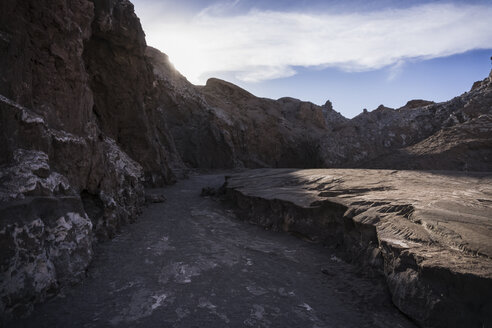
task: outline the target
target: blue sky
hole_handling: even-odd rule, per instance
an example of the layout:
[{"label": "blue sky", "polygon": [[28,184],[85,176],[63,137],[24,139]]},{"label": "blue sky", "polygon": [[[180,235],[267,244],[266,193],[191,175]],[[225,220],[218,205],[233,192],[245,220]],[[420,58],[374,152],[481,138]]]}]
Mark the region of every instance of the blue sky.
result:
[{"label": "blue sky", "polygon": [[132,0],[147,36],[147,43],[168,54],[175,67],[193,83],[202,85],[209,77],[218,77],[232,82],[259,96],[273,98],[290,96],[322,105],[328,99],[332,101],[335,109],[347,117],[353,117],[365,108],[371,110],[382,104],[391,107],[400,107],[411,99],[424,99],[436,101],[445,101],[468,90],[473,82],[485,78],[492,67],[490,59],[492,55],[492,29],[489,22],[492,15],[492,0],[440,1],[351,0],[345,1],[321,0],[188,0]]}]

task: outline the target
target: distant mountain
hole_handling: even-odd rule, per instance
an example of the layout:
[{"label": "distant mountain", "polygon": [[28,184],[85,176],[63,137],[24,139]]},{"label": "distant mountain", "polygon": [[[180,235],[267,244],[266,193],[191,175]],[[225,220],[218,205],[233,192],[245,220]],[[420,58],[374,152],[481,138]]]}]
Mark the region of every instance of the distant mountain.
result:
[{"label": "distant mountain", "polygon": [[[231,83],[210,78],[205,86],[193,86],[173,68],[166,55],[153,48],[148,48],[146,53],[154,68],[154,74],[158,84],[162,111],[181,157],[188,166],[207,168],[255,167],[353,167],[400,169],[461,170],[492,171],[491,143],[492,87],[491,77],[475,83],[471,91],[446,102],[438,103],[422,100],[412,100],[399,109],[391,109],[382,105],[373,111],[363,113],[352,119],[347,119],[333,109],[329,100],[323,107],[292,98],[270,99],[257,97]],[[464,131],[475,131],[473,136]]]}]

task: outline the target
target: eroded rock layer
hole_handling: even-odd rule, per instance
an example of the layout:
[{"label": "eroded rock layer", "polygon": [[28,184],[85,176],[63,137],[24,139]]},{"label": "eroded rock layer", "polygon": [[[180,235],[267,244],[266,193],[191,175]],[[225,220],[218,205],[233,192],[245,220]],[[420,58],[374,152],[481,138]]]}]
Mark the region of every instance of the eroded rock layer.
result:
[{"label": "eroded rock layer", "polygon": [[425,327],[484,327],[492,325],[492,301],[489,294],[492,289],[492,220],[492,177],[491,173],[473,174],[439,171],[431,172],[348,169],[290,170],[263,169],[233,175],[226,180],[227,195],[238,205],[242,217],[254,223],[303,236],[311,240],[341,247],[346,251],[349,257],[384,273],[394,304],[403,312]]}]

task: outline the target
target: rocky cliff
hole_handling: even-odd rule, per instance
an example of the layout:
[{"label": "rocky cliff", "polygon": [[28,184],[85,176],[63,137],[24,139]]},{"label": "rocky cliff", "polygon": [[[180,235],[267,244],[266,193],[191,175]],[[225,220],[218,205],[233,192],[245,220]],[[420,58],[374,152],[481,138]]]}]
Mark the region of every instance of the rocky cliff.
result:
[{"label": "rocky cliff", "polygon": [[12,1],[2,1],[0,11],[0,67],[2,74],[0,81],[0,242],[2,249],[0,260],[0,313],[23,312],[36,302],[55,292],[60,286],[79,281],[91,259],[93,241],[113,236],[122,224],[135,219],[143,202],[143,186],[169,183],[175,179],[172,168],[181,168],[181,163],[165,124],[156,110],[152,70],[144,54],[146,48],[144,33],[129,1]]},{"label": "rocky cliff", "polygon": [[205,86],[195,86],[191,84],[173,68],[167,56],[152,48],[148,48],[147,55],[154,67],[154,74],[158,84],[162,112],[173,136],[178,150],[184,162],[192,167],[208,168],[257,167],[318,167],[324,164],[320,157],[319,142],[330,125],[348,120],[333,110],[329,102],[323,107],[291,98],[284,98],[277,100],[259,98],[231,83],[213,78],[208,80]]}]

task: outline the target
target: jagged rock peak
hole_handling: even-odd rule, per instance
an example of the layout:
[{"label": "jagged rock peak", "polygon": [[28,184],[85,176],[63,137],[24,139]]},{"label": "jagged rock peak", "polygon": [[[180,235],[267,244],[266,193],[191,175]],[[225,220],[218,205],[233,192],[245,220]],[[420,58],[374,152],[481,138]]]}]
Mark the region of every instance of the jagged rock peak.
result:
[{"label": "jagged rock peak", "polygon": [[328,110],[333,110],[333,106],[331,101],[329,100],[328,99],[322,107]]},{"label": "jagged rock peak", "polygon": [[488,77],[481,81],[477,81],[473,84],[471,89],[469,90],[472,91],[473,91],[481,87],[486,87],[492,84],[492,70],[491,70]]}]

